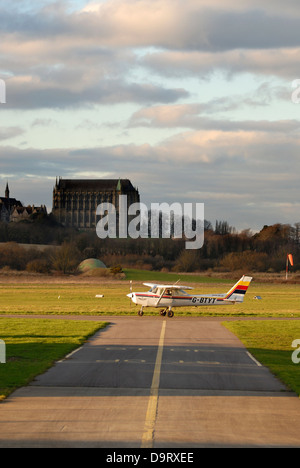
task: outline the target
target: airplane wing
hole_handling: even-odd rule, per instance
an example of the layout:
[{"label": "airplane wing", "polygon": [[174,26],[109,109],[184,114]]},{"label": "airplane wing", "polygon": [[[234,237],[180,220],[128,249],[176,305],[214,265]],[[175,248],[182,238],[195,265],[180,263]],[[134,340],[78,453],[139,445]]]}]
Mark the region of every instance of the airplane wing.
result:
[{"label": "airplane wing", "polygon": [[166,284],[148,283],[143,283],[144,285],[152,287],[155,286],[159,288],[168,289],[181,290],[179,289],[186,290],[190,290],[195,288],[188,286],[177,285],[171,284]]}]

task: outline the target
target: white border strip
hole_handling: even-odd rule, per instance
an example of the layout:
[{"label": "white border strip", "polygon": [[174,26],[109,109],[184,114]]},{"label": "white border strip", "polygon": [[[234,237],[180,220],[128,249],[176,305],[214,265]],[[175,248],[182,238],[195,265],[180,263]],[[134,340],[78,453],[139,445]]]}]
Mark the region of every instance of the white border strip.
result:
[{"label": "white border strip", "polygon": [[64,358],[57,362],[59,362],[59,363],[64,361],[69,358],[77,352],[82,349],[83,346],[80,347],[74,350],[70,353],[64,357]]},{"label": "white border strip", "polygon": [[256,360],[251,354],[251,353],[247,351],[246,354],[247,352],[247,354],[253,362],[255,362],[257,366],[262,367],[261,363]]}]

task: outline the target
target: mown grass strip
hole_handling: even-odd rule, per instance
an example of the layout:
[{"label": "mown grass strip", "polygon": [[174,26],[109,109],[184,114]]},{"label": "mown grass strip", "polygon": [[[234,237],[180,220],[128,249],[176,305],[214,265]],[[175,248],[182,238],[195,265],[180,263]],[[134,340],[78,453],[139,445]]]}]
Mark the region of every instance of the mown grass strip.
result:
[{"label": "mown grass strip", "polygon": [[300,320],[258,320],[256,321],[240,321],[224,322],[223,324],[239,338],[255,358],[262,364],[268,367],[272,373],[280,379],[287,387],[295,392],[300,396],[300,364],[294,363],[292,359],[292,354],[295,350],[292,346],[293,341],[300,338]]},{"label": "mown grass strip", "polygon": [[[91,284],[49,284],[45,283],[39,284],[0,284],[0,314],[11,314],[80,315],[95,315],[100,317],[107,315],[136,315],[138,308],[126,297],[130,290],[130,282],[126,280],[122,283],[118,282]],[[300,317],[299,305],[300,301],[300,294],[299,285],[283,284],[279,285],[258,283],[254,280],[251,284],[246,294],[244,303],[233,306],[211,306],[175,308],[175,316],[223,316]],[[234,283],[234,279],[226,284],[221,283],[194,284],[195,288],[191,294],[225,293]],[[148,288],[139,281],[133,284],[133,291],[144,291]],[[158,309],[150,308],[144,311],[146,315],[158,315]],[[190,285],[193,279],[183,281],[179,284]],[[261,296],[262,300],[255,299],[256,296]],[[102,294],[104,296],[100,298],[95,297]],[[147,281],[145,276],[142,281]]]},{"label": "mown grass strip", "polygon": [[44,319],[15,318],[0,318],[0,339],[4,340],[6,347],[6,363],[0,363],[0,399],[2,399],[17,388],[26,385],[38,375],[44,372],[57,361],[81,345],[92,335],[98,330],[103,328],[108,324],[104,322]]},{"label": "mown grass strip", "polygon": [[198,283],[228,283],[228,279],[213,277],[205,275],[181,273],[152,271],[135,269],[123,269],[126,276],[126,280],[131,281],[129,280],[145,282],[143,281],[157,281],[172,284],[179,280],[183,283],[189,282]]}]

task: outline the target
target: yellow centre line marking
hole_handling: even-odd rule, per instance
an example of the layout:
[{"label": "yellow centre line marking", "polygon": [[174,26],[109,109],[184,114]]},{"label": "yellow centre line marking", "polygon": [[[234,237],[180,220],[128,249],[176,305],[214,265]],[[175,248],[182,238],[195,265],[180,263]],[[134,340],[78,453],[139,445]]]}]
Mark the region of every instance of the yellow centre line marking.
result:
[{"label": "yellow centre line marking", "polygon": [[156,419],[158,403],[158,396],[160,377],[163,349],[165,333],[166,325],[166,321],[163,321],[159,342],[155,365],[153,377],[150,391],[150,395],[148,405],[146,416],[143,436],[142,437],[141,448],[152,448],[153,446],[154,428]]}]

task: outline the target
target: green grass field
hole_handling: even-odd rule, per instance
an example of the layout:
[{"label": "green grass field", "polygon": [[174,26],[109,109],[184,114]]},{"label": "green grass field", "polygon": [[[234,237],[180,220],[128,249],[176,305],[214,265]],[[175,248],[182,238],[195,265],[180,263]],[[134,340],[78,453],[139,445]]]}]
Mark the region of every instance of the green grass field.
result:
[{"label": "green grass field", "polygon": [[[36,375],[42,372],[56,361],[78,346],[91,334],[103,325],[99,322],[78,321],[20,318],[13,317],[18,314],[27,315],[92,315],[102,317],[109,315],[137,315],[138,308],[126,297],[132,279],[134,292],[148,290],[142,283],[155,281],[172,283],[181,278],[180,284],[193,285],[195,294],[221,293],[228,291],[236,281],[200,276],[168,274],[135,270],[126,270],[126,280],[106,282],[101,278],[95,283],[83,284],[75,279],[73,284],[63,283],[59,284],[47,283],[0,283],[0,325],[0,338],[7,343],[7,363],[0,366],[0,395],[6,395],[19,385],[25,385]],[[226,326],[236,333],[258,360],[268,367],[296,392],[300,393],[300,365],[291,362],[291,344],[294,339],[300,339],[300,320],[240,321],[228,322]],[[254,280],[249,288],[243,304],[232,306],[207,306],[175,309],[175,316],[212,316],[244,318],[300,318],[300,285],[286,284],[259,283]],[[158,315],[158,309],[144,309],[145,315]],[[99,294],[104,294],[104,298],[95,298]],[[261,296],[262,300],[253,299],[257,295]],[[13,318],[4,317],[11,314]]]},{"label": "green grass field", "polygon": [[[9,284],[0,283],[0,314],[45,314],[116,315],[137,315],[138,307],[131,303],[126,295],[130,290],[130,280],[133,280],[133,291],[144,291],[149,288],[141,283],[152,281],[165,281],[174,282],[181,278],[180,284],[193,285],[195,294],[220,293],[228,291],[236,281],[213,278],[205,278],[201,276],[182,276],[170,274],[129,270],[125,280],[117,282],[106,282],[99,278],[99,283],[83,284],[79,282],[72,284],[63,283],[59,284],[21,284]],[[272,317],[300,317],[300,286],[292,284],[275,284],[259,283],[254,280],[250,285],[243,304],[231,306],[209,306],[182,308],[174,309],[175,315],[194,316],[249,316]],[[145,309],[144,314],[158,315],[158,309]],[[262,300],[253,299],[257,295],[262,296]],[[95,295],[104,295],[104,298],[96,298]]]},{"label": "green grass field", "polygon": [[261,363],[269,368],[274,375],[275,375],[293,391],[300,395],[300,364],[292,362],[292,353],[296,350],[292,346],[293,341],[300,338],[300,321],[296,320],[271,320],[267,321],[263,320],[255,321],[243,321],[225,322],[224,325],[235,334],[236,334],[255,358]]},{"label": "green grass field", "polygon": [[182,273],[184,274],[176,273],[171,273],[151,271],[134,269],[124,269],[126,276],[126,281],[132,280],[142,282],[156,281],[158,282],[172,284],[179,280],[180,280],[180,284],[186,283],[190,281],[194,283],[225,283],[229,281],[225,279],[208,276],[197,274],[192,274]]},{"label": "green grass field", "polygon": [[0,364],[0,400],[18,387],[26,385],[37,375],[47,370],[56,361],[62,358],[87,340],[89,336],[107,325],[103,322],[87,321],[59,320],[23,318],[0,318],[0,338],[5,341],[6,349],[6,363]]}]

